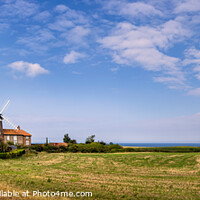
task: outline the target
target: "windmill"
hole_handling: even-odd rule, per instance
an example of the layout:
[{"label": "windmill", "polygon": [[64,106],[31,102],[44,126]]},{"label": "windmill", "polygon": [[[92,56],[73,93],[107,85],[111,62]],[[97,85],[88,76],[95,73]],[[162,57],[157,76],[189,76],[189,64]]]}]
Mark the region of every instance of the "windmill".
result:
[{"label": "windmill", "polygon": [[7,102],[0,112],[0,138],[3,134],[3,125],[2,121],[5,120],[9,125],[15,129],[16,129],[17,132],[18,128],[5,117],[2,115],[4,114],[2,114],[10,102],[10,100],[7,101]]}]

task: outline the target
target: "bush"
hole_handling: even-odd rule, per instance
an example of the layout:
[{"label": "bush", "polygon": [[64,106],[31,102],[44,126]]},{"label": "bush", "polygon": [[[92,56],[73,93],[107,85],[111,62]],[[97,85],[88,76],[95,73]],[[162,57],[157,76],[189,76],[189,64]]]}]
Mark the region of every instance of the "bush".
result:
[{"label": "bush", "polygon": [[49,153],[53,153],[60,152],[60,148],[56,146],[50,145],[48,145],[44,147],[44,151],[48,152]]},{"label": "bush", "polygon": [[10,145],[14,145],[14,143],[10,141],[7,141],[7,144]]},{"label": "bush", "polygon": [[11,158],[15,158],[24,154],[25,154],[25,150],[23,149],[17,149],[15,150],[14,150],[10,152],[4,153],[0,153],[0,158],[5,159]]},{"label": "bush", "polygon": [[44,149],[43,145],[37,144],[35,145],[31,145],[30,149],[35,150],[39,152],[43,151]]},{"label": "bush", "polygon": [[79,151],[79,145],[77,144],[69,144],[68,149],[69,152],[75,153]]},{"label": "bush", "polygon": [[66,152],[68,149],[69,148],[63,145],[62,145],[59,147],[61,152]]},{"label": "bush", "polygon": [[87,144],[83,143],[77,144],[68,143],[68,146],[62,146],[58,147],[53,145],[32,145],[30,148],[30,150],[34,150],[38,152],[45,151],[49,153],[69,152],[76,153],[76,152],[87,153],[102,153],[117,152],[121,152],[125,151],[122,146],[121,146],[118,144],[113,144],[109,145],[102,141],[98,142],[92,142]]},{"label": "bush", "polygon": [[105,143],[99,142],[94,142],[87,144],[82,144],[84,143],[73,145],[74,144],[69,144],[68,151],[70,152],[77,153],[75,152],[88,153],[106,153],[111,152],[111,150],[114,152],[112,149],[116,150],[114,151],[116,152],[123,151],[123,149],[120,145],[116,144],[110,145],[106,145]]}]

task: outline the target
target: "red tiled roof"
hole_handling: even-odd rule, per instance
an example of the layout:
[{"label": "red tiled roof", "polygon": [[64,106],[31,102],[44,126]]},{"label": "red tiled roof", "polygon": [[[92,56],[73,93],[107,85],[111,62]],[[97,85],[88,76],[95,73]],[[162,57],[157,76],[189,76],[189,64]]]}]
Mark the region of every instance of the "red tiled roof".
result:
[{"label": "red tiled roof", "polygon": [[57,146],[58,147],[62,146],[66,146],[67,148],[68,144],[66,143],[50,143],[50,145]]},{"label": "red tiled roof", "polygon": [[17,135],[28,136],[32,136],[32,135],[25,131],[20,129],[21,130],[9,129],[3,129],[4,135]]}]

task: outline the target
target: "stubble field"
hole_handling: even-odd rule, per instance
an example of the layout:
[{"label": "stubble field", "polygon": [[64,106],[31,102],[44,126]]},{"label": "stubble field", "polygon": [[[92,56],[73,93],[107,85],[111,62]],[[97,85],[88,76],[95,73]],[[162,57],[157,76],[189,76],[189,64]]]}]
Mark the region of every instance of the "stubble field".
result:
[{"label": "stubble field", "polygon": [[[110,153],[104,154],[58,153],[40,153],[37,155],[25,155],[21,158],[6,160],[0,160],[0,190],[6,191],[9,189],[21,192],[28,190],[30,193],[37,190],[46,191],[75,192],[92,192],[92,197],[81,197],[77,199],[125,199],[129,200],[136,199],[170,199],[174,200],[179,199],[200,199],[200,153]],[[41,199],[38,197],[33,197],[30,199]],[[63,199],[60,197],[55,197],[52,199]],[[12,198],[15,199],[25,199],[23,198]],[[76,199],[77,198],[75,197],[68,199]]]}]

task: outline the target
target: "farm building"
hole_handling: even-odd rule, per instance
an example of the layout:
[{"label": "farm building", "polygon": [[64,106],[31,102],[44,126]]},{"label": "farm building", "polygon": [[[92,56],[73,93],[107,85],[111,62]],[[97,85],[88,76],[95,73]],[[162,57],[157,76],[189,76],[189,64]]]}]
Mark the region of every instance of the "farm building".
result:
[{"label": "farm building", "polygon": [[31,137],[32,135],[25,131],[20,129],[18,125],[18,129],[17,130],[13,129],[3,129],[4,141],[5,142],[10,141],[14,143],[15,145],[19,144],[19,145],[21,144],[25,146],[31,145]]},{"label": "farm building", "polygon": [[[26,146],[31,145],[31,137],[32,135],[25,131],[20,129],[20,126],[17,127],[10,122],[7,118],[3,116],[3,112],[9,103],[11,101],[9,100],[0,112],[0,137],[5,143],[9,141],[13,142],[15,146],[16,145],[21,145]],[[8,124],[14,128],[15,129],[3,129],[3,120],[5,120]]]},{"label": "farm building", "polygon": [[31,145],[31,137],[32,135],[25,131],[20,129],[19,125],[17,130],[15,129],[2,129],[2,131],[0,131],[0,132],[4,133],[0,135],[0,137],[4,140],[2,141],[6,142],[10,141],[14,143],[14,145],[22,145],[26,146]]}]

